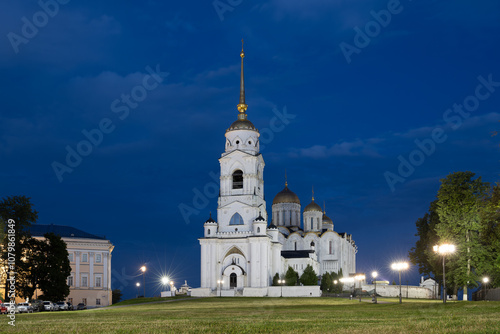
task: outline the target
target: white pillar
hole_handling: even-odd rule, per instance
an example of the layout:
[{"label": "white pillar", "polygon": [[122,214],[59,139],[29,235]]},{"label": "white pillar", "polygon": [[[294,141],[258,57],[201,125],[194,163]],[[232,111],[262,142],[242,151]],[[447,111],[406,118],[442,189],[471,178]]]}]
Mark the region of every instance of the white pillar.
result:
[{"label": "white pillar", "polygon": [[92,288],[94,287],[94,252],[89,252],[89,287]]},{"label": "white pillar", "polygon": [[76,269],[75,273],[74,282],[76,288],[80,287],[80,256],[81,252],[80,251],[76,251],[75,254],[75,258],[76,266],[75,264]]}]

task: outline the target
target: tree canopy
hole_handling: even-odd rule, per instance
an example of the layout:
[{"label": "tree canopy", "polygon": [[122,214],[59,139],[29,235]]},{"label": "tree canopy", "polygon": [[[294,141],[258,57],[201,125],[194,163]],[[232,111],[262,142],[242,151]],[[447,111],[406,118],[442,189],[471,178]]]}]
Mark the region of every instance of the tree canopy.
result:
[{"label": "tree canopy", "polygon": [[285,279],[287,287],[288,286],[294,286],[297,284],[298,278],[298,274],[293,268],[289,266],[287,271],[285,275]]},{"label": "tree canopy", "polygon": [[417,235],[419,239],[409,253],[410,260],[414,264],[419,266],[419,273],[432,277],[440,283],[442,279],[442,257],[433,251],[433,246],[448,243],[455,244],[456,250],[454,254],[446,255],[446,279],[448,287],[463,287],[465,295],[468,288],[478,286],[478,282],[486,275],[491,279],[491,286],[498,286],[500,279],[500,185],[491,187],[489,183],[482,181],[481,177],[475,178],[475,174],[471,172],[455,172],[442,179],[440,188],[437,194],[437,199],[430,204],[429,211],[421,218],[416,221]]},{"label": "tree canopy", "polygon": [[318,283],[318,278],[316,273],[311,265],[307,265],[307,266],[304,270],[303,274],[300,277],[300,283],[303,285],[317,285]]}]

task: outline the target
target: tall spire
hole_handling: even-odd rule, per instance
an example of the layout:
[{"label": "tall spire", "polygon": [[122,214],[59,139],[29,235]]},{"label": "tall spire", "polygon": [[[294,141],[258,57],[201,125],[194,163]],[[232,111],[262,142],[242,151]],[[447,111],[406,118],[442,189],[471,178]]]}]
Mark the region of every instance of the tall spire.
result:
[{"label": "tall spire", "polygon": [[323,213],[326,214],[326,205],[324,200],[324,204]]},{"label": "tall spire", "polygon": [[285,186],[286,188],[288,184],[287,181],[287,173],[285,168]]},{"label": "tall spire", "polygon": [[245,99],[244,78],[244,66],[243,61],[245,54],[244,55],[243,44],[243,38],[242,40],[242,49],[240,54],[241,60],[241,71],[240,90],[240,94],[239,103],[237,106],[237,108],[239,112],[238,119],[245,119],[248,117],[245,113],[247,109],[248,105],[245,103]]},{"label": "tall spire", "polygon": [[312,201],[314,201],[314,188],[312,185]]}]

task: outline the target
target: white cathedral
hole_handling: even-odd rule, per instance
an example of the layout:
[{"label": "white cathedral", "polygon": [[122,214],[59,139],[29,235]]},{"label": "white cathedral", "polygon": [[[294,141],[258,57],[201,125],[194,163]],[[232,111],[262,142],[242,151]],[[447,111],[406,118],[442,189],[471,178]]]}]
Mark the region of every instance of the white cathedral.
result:
[{"label": "white cathedral", "polygon": [[[311,202],[304,208],[301,227],[301,205],[298,196],[290,190],[285,181],[285,188],[275,196],[272,206],[272,221],[268,219],[264,194],[264,160],[259,151],[259,130],[247,119],[245,99],[243,67],[244,50],[241,51],[241,69],[240,100],[238,106],[238,118],[226,131],[225,150],[220,159],[220,194],[218,200],[217,221],[210,217],[204,224],[204,237],[199,239],[201,247],[201,288],[193,290],[193,295],[208,296],[224,292],[224,295],[253,295],[268,296],[273,277],[277,272],[282,278],[290,265],[300,275],[309,263],[318,275],[328,272],[342,270],[344,277],[356,272],[355,264],[357,248],[350,234],[334,232],[334,223],[314,200],[314,193]],[[245,294],[245,290],[254,292]]]}]

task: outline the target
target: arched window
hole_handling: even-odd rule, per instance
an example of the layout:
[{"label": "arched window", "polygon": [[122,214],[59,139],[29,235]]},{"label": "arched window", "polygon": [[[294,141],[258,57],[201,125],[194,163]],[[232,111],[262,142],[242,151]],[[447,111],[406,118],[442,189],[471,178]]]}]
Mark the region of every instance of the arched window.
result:
[{"label": "arched window", "polygon": [[237,170],[232,174],[233,182],[232,189],[243,189],[243,173],[241,170]]},{"label": "arched window", "polygon": [[311,218],[310,224],[310,228],[312,231],[313,227],[313,218]]},{"label": "arched window", "polygon": [[257,227],[257,233],[260,233],[260,227]]},{"label": "arched window", "polygon": [[210,235],[210,230],[209,228],[207,234]]},{"label": "arched window", "polygon": [[240,214],[239,213],[235,213],[231,218],[230,220],[230,224],[228,225],[243,225],[244,223],[242,218]]}]

